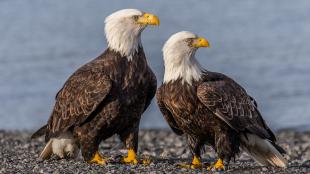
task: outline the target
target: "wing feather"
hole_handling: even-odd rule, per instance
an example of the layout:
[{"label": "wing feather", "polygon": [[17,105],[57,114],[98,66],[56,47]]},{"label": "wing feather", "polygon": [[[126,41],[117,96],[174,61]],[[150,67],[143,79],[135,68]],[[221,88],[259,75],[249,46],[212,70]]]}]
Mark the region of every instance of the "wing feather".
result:
[{"label": "wing feather", "polygon": [[149,86],[150,84],[149,89],[147,93],[147,97],[145,105],[144,110],[146,110],[150,104],[156,93],[157,85],[157,80],[155,75],[149,67],[149,69],[150,81]]},{"label": "wing feather", "polygon": [[183,133],[183,132],[179,127],[176,122],[172,114],[171,113],[166,107],[164,103],[162,95],[161,88],[159,88],[156,93],[157,103],[159,108],[162,113],[162,114],[172,130],[174,130],[172,131],[178,135],[182,135]]},{"label": "wing feather", "polygon": [[261,137],[266,138],[273,140],[275,139],[273,133],[268,127],[258,111],[256,107],[256,103],[254,99],[248,95],[244,89],[231,79],[222,75],[218,75],[217,79],[215,74],[211,80],[207,78],[198,86],[197,91],[197,95],[199,99],[205,106],[226,123],[232,128],[238,131],[244,131],[246,130],[258,135]]},{"label": "wing feather", "polygon": [[95,68],[89,68],[86,66],[80,69],[73,74],[67,81],[64,85],[62,89],[57,93],[56,97],[56,101],[52,115],[49,120],[48,125],[48,129],[51,135],[61,132],[65,131],[69,128],[74,125],[78,125],[84,122],[106,97],[109,93],[112,87],[112,83],[109,77],[105,75],[103,71],[100,71]]}]

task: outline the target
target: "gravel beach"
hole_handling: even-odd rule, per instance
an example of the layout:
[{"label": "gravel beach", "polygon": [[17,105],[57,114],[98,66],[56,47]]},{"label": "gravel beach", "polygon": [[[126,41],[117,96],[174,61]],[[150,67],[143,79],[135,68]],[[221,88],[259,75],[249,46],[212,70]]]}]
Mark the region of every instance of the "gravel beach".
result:
[{"label": "gravel beach", "polygon": [[[76,159],[64,159],[60,160],[55,158],[45,161],[38,160],[38,155],[42,149],[44,144],[43,138],[30,141],[30,131],[16,132],[0,131],[0,173],[92,173],[146,173],[150,174],[157,173],[209,173],[206,169],[199,169],[193,170],[176,168],[178,163],[189,163],[191,160],[191,155],[184,138],[177,136],[170,131],[166,130],[140,130],[139,153],[140,158],[147,158],[151,160],[150,165],[146,166],[141,164],[136,166],[124,165],[118,163],[121,157],[126,152],[119,140],[116,136],[109,139],[101,143],[100,147],[100,151],[104,156],[109,157],[109,164],[105,166],[85,163],[80,156]],[[277,133],[279,143],[287,152],[287,157],[289,160],[289,167],[286,169],[282,169],[270,167],[260,167],[244,153],[234,162],[232,161],[229,167],[223,173],[310,173],[310,132],[299,132],[291,130],[284,130]],[[207,148],[203,158],[203,163],[212,163],[216,157],[212,149]]]}]

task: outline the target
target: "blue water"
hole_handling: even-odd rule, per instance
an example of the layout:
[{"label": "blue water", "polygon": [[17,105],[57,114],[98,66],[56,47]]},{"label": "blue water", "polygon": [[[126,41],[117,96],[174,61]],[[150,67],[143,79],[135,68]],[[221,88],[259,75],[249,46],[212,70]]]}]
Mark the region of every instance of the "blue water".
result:
[{"label": "blue water", "polygon": [[[54,96],[68,77],[72,73],[81,65],[96,57],[106,48],[106,44],[103,29],[103,21],[107,15],[119,9],[128,8],[136,8],[157,14],[161,20],[161,26],[149,28],[143,33],[143,44],[150,65],[157,75],[160,85],[163,75],[163,65],[161,49],[163,44],[170,35],[181,30],[189,30],[207,38],[211,44],[211,49],[198,50],[197,57],[204,67],[214,71],[222,72],[230,76],[240,83],[258,101],[259,107],[264,117],[273,129],[285,128],[289,127],[310,129],[310,9],[310,1],[306,0],[295,1],[285,0],[258,0],[254,1],[242,0],[235,1],[225,0],[157,0],[153,1],[143,0],[94,0],[90,1],[82,0],[55,0],[51,1],[33,0],[0,0],[0,129],[33,129],[37,128],[46,122],[53,106]],[[154,101],[151,106],[145,114],[141,123],[143,128],[158,127],[167,127]]]}]

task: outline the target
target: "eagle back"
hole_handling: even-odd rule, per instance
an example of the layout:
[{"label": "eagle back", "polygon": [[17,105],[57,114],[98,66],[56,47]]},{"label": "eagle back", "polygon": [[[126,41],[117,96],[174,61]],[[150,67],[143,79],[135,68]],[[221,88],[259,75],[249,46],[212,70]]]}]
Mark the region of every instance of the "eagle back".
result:
[{"label": "eagle back", "polygon": [[[119,53],[108,49],[101,55],[95,59],[79,68],[78,70],[71,75],[62,88],[57,94],[54,109],[48,123],[49,133],[45,136],[48,138],[53,136],[57,136],[58,133],[68,130],[71,126],[83,124],[86,119],[93,113],[106,97],[109,97],[109,100],[117,100],[123,104],[128,105],[132,105],[137,104],[138,113],[141,113],[145,107],[146,103],[153,99],[154,94],[150,98],[148,92],[150,85],[151,80],[153,75],[147,64],[145,56],[142,48],[140,48],[134,58],[130,62],[126,57],[122,57]],[[155,82],[155,90],[156,88],[156,80]]]}]

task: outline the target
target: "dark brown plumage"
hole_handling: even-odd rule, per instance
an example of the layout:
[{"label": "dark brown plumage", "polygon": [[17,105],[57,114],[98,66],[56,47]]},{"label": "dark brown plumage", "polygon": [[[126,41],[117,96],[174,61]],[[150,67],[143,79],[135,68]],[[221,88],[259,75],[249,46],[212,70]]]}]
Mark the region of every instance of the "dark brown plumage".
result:
[{"label": "dark brown plumage", "polygon": [[274,134],[266,124],[257,108],[257,103],[242,87],[233,80],[223,74],[203,70],[195,58],[195,51],[200,47],[209,47],[208,41],[190,32],[182,31],[171,36],[165,44],[163,49],[165,68],[164,82],[159,88],[156,93],[158,105],[165,119],[176,134],[186,136],[190,147],[194,156],[191,168],[201,167],[200,158],[201,151],[204,145],[211,145],[218,154],[219,159],[213,167],[216,169],[224,169],[223,160],[228,162],[243,150],[255,159],[260,165],[271,165],[281,167],[285,167],[287,162],[280,153],[286,152],[276,144],[276,139]]},{"label": "dark brown plumage", "polygon": [[[163,84],[158,90],[156,95],[159,107],[164,117],[174,132],[179,135],[185,134],[189,141],[190,148],[195,155],[199,156],[202,149],[205,144],[211,145],[219,155],[219,158],[229,161],[239,153],[241,139],[240,134],[247,136],[247,133],[254,134],[264,139],[268,140],[274,144],[276,140],[274,135],[261,116],[251,97],[246,92],[243,88],[231,79],[223,74],[206,71],[202,76],[200,81],[194,81],[191,85],[187,83],[183,83],[181,79]],[[278,146],[275,147],[284,154],[284,150]]]},{"label": "dark brown plumage", "polygon": [[69,131],[73,133],[74,138],[78,143],[82,151],[83,158],[88,161],[93,157],[98,148],[99,143],[103,140],[115,134],[119,135],[127,148],[137,149],[139,122],[142,114],[150,103],[156,91],[156,77],[148,66],[142,47],[135,53],[131,62],[126,57],[122,57],[118,52],[108,49],[99,57],[81,67],[67,80],[63,87],[56,96],[56,102],[52,113],[46,127],[38,131],[33,138],[45,132],[46,141],[58,136],[62,133]]},{"label": "dark brown plumage", "polygon": [[75,157],[80,148],[84,158],[87,162],[103,165],[107,162],[98,151],[99,142],[117,133],[128,149],[128,156],[123,158],[122,162],[128,164],[137,164],[136,151],[137,152],[139,124],[142,113],[146,110],[155,94],[157,85],[156,78],[147,63],[141,41],[141,32],[149,25],[159,25],[160,22],[157,16],[134,9],[124,9],[114,12],[105,19],[105,32],[108,48],[103,54],[90,62],[84,65],[71,75],[62,88],[56,95],[56,103],[47,124],[34,133],[32,138],[44,135],[47,142],[40,155],[40,159],[47,159],[53,154],[61,158],[68,157]]}]

